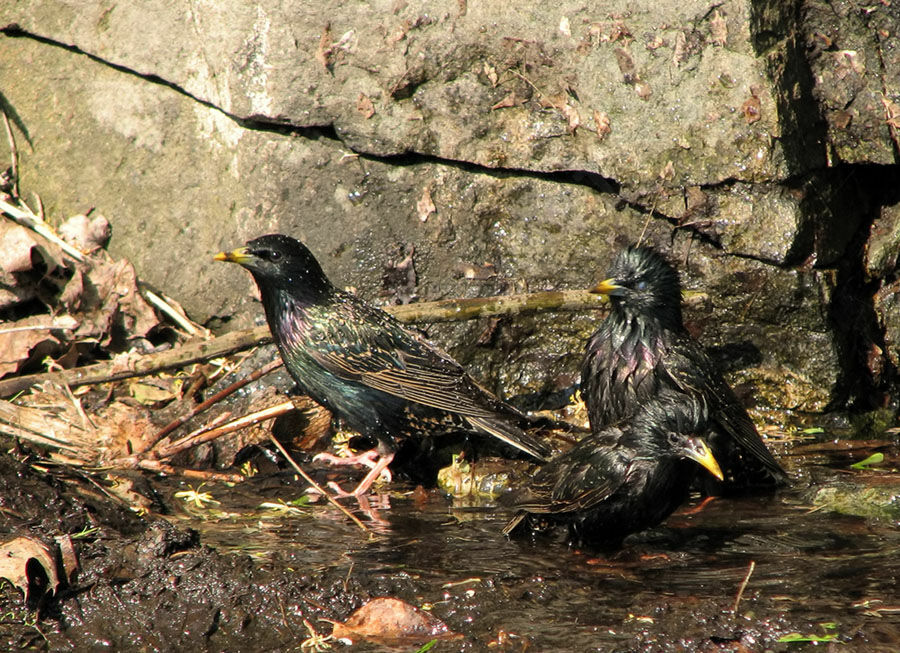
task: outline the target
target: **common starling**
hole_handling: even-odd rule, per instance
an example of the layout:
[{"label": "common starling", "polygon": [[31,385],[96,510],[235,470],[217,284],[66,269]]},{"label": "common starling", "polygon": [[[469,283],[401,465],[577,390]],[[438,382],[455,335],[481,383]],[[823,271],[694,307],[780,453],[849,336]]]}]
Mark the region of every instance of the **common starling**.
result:
[{"label": "common starling", "polygon": [[613,264],[611,278],[601,282],[593,290],[610,298],[611,312],[588,342],[582,367],[581,392],[587,408],[592,429],[596,431],[634,415],[642,405],[663,390],[670,389],[705,401],[709,408],[710,430],[704,436],[725,475],[723,483],[703,482],[704,489],[710,493],[779,485],[787,480],[787,475],[765,446],[749,416],[711,358],[685,328],[681,308],[681,285],[677,271],[660,253],[648,247],[634,246],[622,251]]},{"label": "common starling", "polygon": [[384,312],[352,294],[339,290],[329,281],[307,246],[285,235],[267,235],[249,241],[245,247],[217,254],[214,259],[237,263],[249,270],[258,286],[270,331],[290,374],[303,391],[354,429],[378,442],[376,449],[348,461],[369,466],[371,470],[350,495],[362,496],[377,477],[385,471],[400,448],[409,445],[417,447],[436,436],[454,434],[487,434],[537,460],[545,460],[550,448],[523,430],[530,422],[529,418],[476,383],[455,360]]},{"label": "common starling", "polygon": [[527,486],[504,497],[503,502],[520,510],[503,531],[508,535],[522,524],[534,527],[543,522],[568,525],[572,539],[611,546],[618,545],[626,535],[660,524],[687,498],[700,464],[721,480],[722,474],[712,453],[698,434],[707,429],[707,411],[702,399],[670,391],[665,391],[645,404],[633,418],[585,437],[571,449],[553,458],[541,468]]}]

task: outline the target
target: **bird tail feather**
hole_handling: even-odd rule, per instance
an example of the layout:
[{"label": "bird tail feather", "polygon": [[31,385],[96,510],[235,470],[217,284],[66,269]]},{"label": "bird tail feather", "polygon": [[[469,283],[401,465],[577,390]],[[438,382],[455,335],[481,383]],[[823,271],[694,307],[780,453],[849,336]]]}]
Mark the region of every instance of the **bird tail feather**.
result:
[{"label": "bird tail feather", "polygon": [[542,462],[546,460],[550,453],[548,446],[511,423],[501,420],[468,416],[466,418],[471,425],[489,434],[511,446],[524,452]]}]

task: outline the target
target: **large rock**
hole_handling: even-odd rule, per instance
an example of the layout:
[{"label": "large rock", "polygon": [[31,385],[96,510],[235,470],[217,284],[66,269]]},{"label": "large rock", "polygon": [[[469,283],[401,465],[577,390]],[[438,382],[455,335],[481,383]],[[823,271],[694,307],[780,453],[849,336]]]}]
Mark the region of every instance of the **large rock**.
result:
[{"label": "large rock", "polygon": [[[429,2],[312,3],[255,2],[100,4],[17,0],[0,6],[0,89],[20,139],[22,189],[41,193],[48,215],[60,218],[93,207],[113,223],[112,251],[133,261],[144,279],[180,300],[200,322],[237,314],[239,324],[258,314],[246,273],[210,262],[210,254],[261,233],[281,230],[305,239],[334,280],[376,301],[441,298],[588,285],[600,277],[617,249],[643,235],[682,261],[689,287],[707,294],[687,311],[693,328],[711,345],[759,351],[745,363],[784,371],[810,388],[804,408],[820,408],[839,392],[850,370],[839,354],[855,336],[859,316],[875,326],[871,291],[846,325],[834,317],[835,297],[860,289],[838,271],[860,263],[860,237],[880,199],[827,168],[829,153],[844,152],[830,108],[839,73],[822,68],[833,56],[805,58],[805,44],[822,20],[816,4],[802,13],[794,2],[608,2],[601,10],[578,2],[520,5],[515,12],[495,3]],[[581,349],[598,316],[547,315],[435,328],[432,335],[507,393],[561,387],[574,378]],[[883,120],[857,158],[841,153],[839,160],[884,163],[893,128]],[[872,16],[852,36],[868,43],[887,27]],[[851,68],[866,90],[883,82],[875,66]],[[868,101],[859,101],[849,125],[876,119]],[[412,251],[413,273],[401,263]]]}]

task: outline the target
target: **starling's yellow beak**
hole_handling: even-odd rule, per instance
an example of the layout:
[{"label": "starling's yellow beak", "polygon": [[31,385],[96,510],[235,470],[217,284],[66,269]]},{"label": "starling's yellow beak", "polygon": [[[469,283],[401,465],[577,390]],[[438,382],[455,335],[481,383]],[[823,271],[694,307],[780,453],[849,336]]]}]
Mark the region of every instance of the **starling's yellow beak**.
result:
[{"label": "starling's yellow beak", "polygon": [[697,437],[693,437],[689,439],[689,445],[685,448],[685,452],[688,458],[698,463],[706,469],[720,481],[724,480],[724,476],[719,465],[705,441]]},{"label": "starling's yellow beak", "polygon": [[623,289],[623,287],[616,284],[614,278],[610,278],[602,281],[588,291],[589,292],[606,296],[615,295],[619,295]]},{"label": "starling's yellow beak", "polygon": [[212,257],[217,261],[231,262],[243,265],[251,260],[252,256],[246,247],[242,247],[228,252],[221,252]]}]

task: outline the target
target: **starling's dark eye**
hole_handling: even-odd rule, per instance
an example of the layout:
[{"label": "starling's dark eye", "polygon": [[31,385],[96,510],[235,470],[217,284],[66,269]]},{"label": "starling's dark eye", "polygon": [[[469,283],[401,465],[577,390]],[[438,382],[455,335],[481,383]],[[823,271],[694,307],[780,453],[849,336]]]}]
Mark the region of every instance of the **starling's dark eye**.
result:
[{"label": "starling's dark eye", "polygon": [[642,280],[643,281],[638,281],[635,285],[635,290],[640,291],[644,291],[647,287],[647,282]]},{"label": "starling's dark eye", "polygon": [[282,254],[280,252],[272,250],[266,250],[263,256],[271,262],[275,263],[279,262],[282,258]]}]

